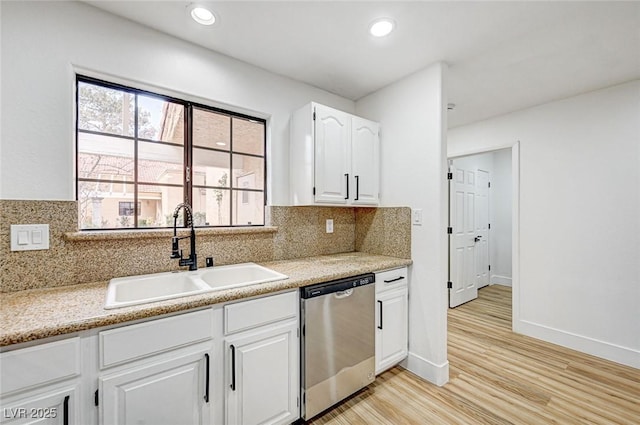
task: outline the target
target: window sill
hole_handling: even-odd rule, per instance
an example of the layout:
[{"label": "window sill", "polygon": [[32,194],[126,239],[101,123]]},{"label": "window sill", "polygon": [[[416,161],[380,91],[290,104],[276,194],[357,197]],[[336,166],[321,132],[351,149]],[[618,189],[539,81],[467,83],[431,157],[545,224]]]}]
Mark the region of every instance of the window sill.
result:
[{"label": "window sill", "polygon": [[[99,231],[87,231],[69,232],[64,235],[66,241],[71,242],[105,241],[112,240],[144,239],[165,238],[170,238],[173,234],[173,229],[155,229],[149,230],[139,229],[137,230],[121,230]],[[233,227],[209,228],[196,228],[196,235],[205,237],[210,236],[218,236],[248,234],[276,233],[278,228],[274,226]],[[179,228],[178,235],[188,235],[189,229]]]}]

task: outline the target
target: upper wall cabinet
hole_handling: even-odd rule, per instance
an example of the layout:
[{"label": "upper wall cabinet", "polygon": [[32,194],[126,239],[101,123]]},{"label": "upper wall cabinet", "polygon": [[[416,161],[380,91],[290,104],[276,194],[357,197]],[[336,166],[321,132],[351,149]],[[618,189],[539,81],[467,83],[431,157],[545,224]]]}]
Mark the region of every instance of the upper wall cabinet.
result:
[{"label": "upper wall cabinet", "polygon": [[290,173],[293,205],[332,205],[377,206],[379,201],[379,124],[317,103],[310,103],[294,113],[291,122],[290,159]]}]

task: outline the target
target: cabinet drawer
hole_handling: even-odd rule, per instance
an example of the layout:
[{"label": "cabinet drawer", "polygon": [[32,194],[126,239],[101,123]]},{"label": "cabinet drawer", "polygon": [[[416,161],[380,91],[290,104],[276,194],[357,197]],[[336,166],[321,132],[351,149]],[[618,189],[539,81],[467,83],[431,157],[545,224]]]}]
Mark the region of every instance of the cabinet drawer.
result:
[{"label": "cabinet drawer", "polygon": [[285,319],[295,317],[298,309],[298,291],[294,291],[286,293],[227,305],[224,307],[225,329],[225,334],[229,334]]},{"label": "cabinet drawer", "polygon": [[180,315],[100,332],[99,336],[100,350],[100,368],[102,369],[125,362],[145,357],[212,338],[213,334],[213,314],[211,309],[199,311]]},{"label": "cabinet drawer", "polygon": [[408,268],[406,267],[400,268],[386,271],[375,273],[376,284],[376,292],[378,293],[387,290],[402,287],[408,285]]},{"label": "cabinet drawer", "polygon": [[0,354],[2,391],[2,395],[29,388],[79,376],[81,372],[80,339],[76,337],[59,341],[8,352]]}]

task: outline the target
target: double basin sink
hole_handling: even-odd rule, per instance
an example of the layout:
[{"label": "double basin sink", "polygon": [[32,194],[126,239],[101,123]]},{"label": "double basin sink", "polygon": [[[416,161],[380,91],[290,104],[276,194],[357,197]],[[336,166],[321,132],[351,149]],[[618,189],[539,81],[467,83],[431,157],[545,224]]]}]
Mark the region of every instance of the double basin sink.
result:
[{"label": "double basin sink", "polygon": [[110,280],[107,291],[105,309],[111,309],[165,300],[215,291],[286,279],[289,277],[277,272],[254,263],[244,263],[235,265],[221,266],[191,271],[180,271],[116,278]]}]

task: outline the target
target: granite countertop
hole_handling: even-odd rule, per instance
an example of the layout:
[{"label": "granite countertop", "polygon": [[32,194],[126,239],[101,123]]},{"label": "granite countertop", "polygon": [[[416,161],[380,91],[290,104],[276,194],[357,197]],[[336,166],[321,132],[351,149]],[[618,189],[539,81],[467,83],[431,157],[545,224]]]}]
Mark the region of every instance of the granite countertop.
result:
[{"label": "granite countertop", "polygon": [[108,281],[2,294],[0,305],[0,347],[132,321],[240,299],[366,273],[410,265],[412,260],[355,252],[262,263],[259,264],[289,276],[288,279],[232,289],[224,290],[141,305],[105,310],[104,305]]}]

